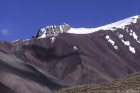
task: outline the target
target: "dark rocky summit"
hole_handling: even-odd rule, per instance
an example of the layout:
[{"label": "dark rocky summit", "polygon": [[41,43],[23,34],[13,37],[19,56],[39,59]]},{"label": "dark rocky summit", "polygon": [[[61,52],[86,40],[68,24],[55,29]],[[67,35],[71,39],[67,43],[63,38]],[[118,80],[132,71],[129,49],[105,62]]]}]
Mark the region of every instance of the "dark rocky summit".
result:
[{"label": "dark rocky summit", "polygon": [[38,31],[37,35],[33,36],[33,38],[45,37],[48,36],[46,37],[56,36],[61,33],[65,33],[66,32],[71,28],[70,25],[69,25],[65,23],[63,25],[57,26],[53,25],[55,26],[48,26],[45,28],[38,29],[40,30]]}]

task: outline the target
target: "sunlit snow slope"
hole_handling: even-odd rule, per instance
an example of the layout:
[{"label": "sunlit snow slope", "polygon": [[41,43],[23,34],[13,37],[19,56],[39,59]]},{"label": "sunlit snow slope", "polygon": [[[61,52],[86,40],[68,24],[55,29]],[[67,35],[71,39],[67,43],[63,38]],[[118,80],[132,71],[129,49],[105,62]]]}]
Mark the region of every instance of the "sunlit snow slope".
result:
[{"label": "sunlit snow slope", "polygon": [[112,30],[112,31],[117,29],[119,28],[123,29],[126,28],[124,27],[133,23],[136,23],[137,21],[140,17],[138,14],[137,16],[133,16],[125,19],[123,20],[119,20],[121,21],[116,22],[103,26],[95,28],[73,28],[68,25],[69,24],[65,24],[58,26],[48,26],[45,28],[40,29],[40,36],[39,34],[38,38],[44,38],[48,36],[56,36],[60,33],[66,33],[81,34],[87,34],[99,31],[100,30]]},{"label": "sunlit snow slope", "polygon": [[122,20],[119,21],[114,23],[99,27],[95,28],[71,28],[68,32],[68,33],[81,34],[86,34],[95,32],[101,30],[115,30],[116,28],[120,28],[124,29],[124,27],[132,23],[136,23],[138,18],[140,18],[140,16],[132,16],[134,17],[130,17],[126,19]]}]

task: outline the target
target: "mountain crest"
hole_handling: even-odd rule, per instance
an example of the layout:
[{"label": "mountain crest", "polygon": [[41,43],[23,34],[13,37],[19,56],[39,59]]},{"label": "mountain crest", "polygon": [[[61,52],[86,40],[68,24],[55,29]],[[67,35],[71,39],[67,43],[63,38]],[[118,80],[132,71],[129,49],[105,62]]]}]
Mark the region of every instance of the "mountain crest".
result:
[{"label": "mountain crest", "polygon": [[56,36],[60,33],[62,33],[66,32],[71,29],[71,26],[65,23],[64,24],[57,26],[56,25],[52,26],[48,26],[44,28],[39,29],[39,30],[36,36],[34,37],[37,38],[43,38],[52,36]]},{"label": "mountain crest", "polygon": [[36,36],[34,37],[37,38],[43,38],[52,36],[56,36],[60,33],[66,33],[81,34],[87,34],[95,32],[102,30],[109,30],[113,31],[117,29],[125,29],[126,27],[126,26],[137,23],[140,19],[140,15],[135,15],[137,16],[133,16],[119,21],[113,23],[98,27],[94,28],[73,28],[69,25],[65,23],[63,25],[55,26],[57,25],[52,26],[48,26],[44,28],[39,29],[39,30]]}]

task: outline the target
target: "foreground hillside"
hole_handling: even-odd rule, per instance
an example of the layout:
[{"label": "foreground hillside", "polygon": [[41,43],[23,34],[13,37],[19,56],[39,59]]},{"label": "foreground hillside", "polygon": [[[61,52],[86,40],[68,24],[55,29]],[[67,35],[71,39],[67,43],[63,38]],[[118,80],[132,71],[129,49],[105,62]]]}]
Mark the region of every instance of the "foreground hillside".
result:
[{"label": "foreground hillside", "polygon": [[57,90],[63,87],[64,87],[68,86],[63,82],[46,73],[41,72],[40,70],[33,66],[29,64],[27,64],[23,61],[17,58],[13,55],[11,55],[0,52],[0,93],[50,93],[54,90]]},{"label": "foreground hillside", "polygon": [[55,93],[140,93],[140,72],[137,73],[135,73],[128,76],[124,78],[119,79],[109,83],[107,83],[96,85],[86,85],[80,86],[69,88],[63,89],[58,92]]}]

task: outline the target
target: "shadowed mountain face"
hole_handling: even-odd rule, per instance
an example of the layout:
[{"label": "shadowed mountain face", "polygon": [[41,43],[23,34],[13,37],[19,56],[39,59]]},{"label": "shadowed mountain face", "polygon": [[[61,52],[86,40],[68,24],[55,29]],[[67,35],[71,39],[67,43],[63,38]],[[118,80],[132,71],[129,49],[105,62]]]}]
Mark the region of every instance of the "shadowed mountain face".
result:
[{"label": "shadowed mountain face", "polygon": [[17,93],[15,92],[6,86],[4,84],[0,83],[0,93]]},{"label": "shadowed mountain face", "polygon": [[[91,84],[108,82],[119,78],[127,76],[129,74],[140,71],[140,38],[139,40],[140,34],[140,18],[137,18],[136,22],[133,22],[122,27],[113,27],[110,29],[101,29],[92,33],[84,34],[79,34],[69,33],[69,32],[73,32],[73,28],[69,28],[70,30],[67,29],[67,33],[61,33],[61,28],[59,27],[52,27],[46,30],[40,30],[44,33],[38,33],[40,37],[37,37],[33,39],[24,41],[21,40],[9,43],[5,42],[0,42],[0,50],[5,56],[5,58],[10,55],[16,55],[12,57],[25,61],[20,63],[16,61],[6,63],[10,61],[1,57],[2,62],[0,63],[0,67],[1,67],[0,71],[2,70],[1,76],[3,76],[0,82],[6,85],[12,89],[13,89],[8,82],[6,78],[10,76],[10,81],[19,80],[18,84],[23,81],[27,85],[32,88],[39,89],[42,89],[32,93],[40,93],[48,89],[50,90],[59,89],[66,86],[61,80],[66,81],[70,85],[76,85]],[[51,29],[56,33],[58,28],[60,32],[52,35],[49,33]],[[42,73],[48,73],[52,75],[52,76],[44,74]],[[54,79],[56,76],[59,80]],[[83,28],[77,31],[83,30]],[[37,88],[33,86],[35,84]],[[49,31],[48,33],[44,31]],[[91,31],[91,29],[87,31]],[[10,68],[9,66],[10,63]],[[42,88],[43,85],[43,90]]]},{"label": "shadowed mountain face", "polygon": [[[11,92],[8,93],[12,93],[41,93],[48,92],[46,93],[51,93],[52,90],[56,90],[62,88],[62,87],[66,87],[67,85],[61,81],[47,74],[44,74],[34,67],[32,65],[28,64],[27,64],[14,56],[15,55],[8,55],[1,52],[0,53],[0,87],[2,90],[6,92],[6,90]],[[13,89],[15,92],[12,91]],[[1,90],[0,92],[1,93]]]}]

